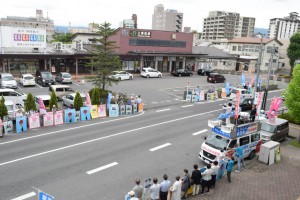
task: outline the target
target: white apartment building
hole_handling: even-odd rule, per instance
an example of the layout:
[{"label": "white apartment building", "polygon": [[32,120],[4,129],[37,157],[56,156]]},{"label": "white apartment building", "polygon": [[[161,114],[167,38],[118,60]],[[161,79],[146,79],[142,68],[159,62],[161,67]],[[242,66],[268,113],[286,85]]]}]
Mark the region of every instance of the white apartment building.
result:
[{"label": "white apartment building", "polygon": [[8,16],[5,18],[1,18],[0,21],[0,26],[18,27],[35,28],[41,28],[46,30],[46,34],[47,40],[49,43],[52,39],[52,35],[54,34],[54,21],[48,18],[48,15],[45,19],[43,16],[43,11],[37,9],[36,12],[36,17],[28,17],[12,16]]},{"label": "white apartment building", "polygon": [[270,19],[269,30],[268,36],[269,38],[280,39],[289,39],[292,35],[300,30],[300,20],[297,12],[292,12],[291,11],[290,16],[282,18],[276,18]]},{"label": "white apartment building", "polygon": [[232,12],[218,11],[210,11],[208,17],[204,19],[202,39],[206,40],[207,41],[211,41],[223,39],[232,39],[236,37],[249,37],[253,35],[254,31],[255,22],[255,18],[249,17],[241,17],[239,13]]},{"label": "white apartment building", "polygon": [[155,6],[153,15],[152,16],[152,29],[155,30],[171,31],[178,32],[182,32],[183,18],[183,13],[178,12],[177,10],[171,9],[164,10],[164,6],[161,4]]}]

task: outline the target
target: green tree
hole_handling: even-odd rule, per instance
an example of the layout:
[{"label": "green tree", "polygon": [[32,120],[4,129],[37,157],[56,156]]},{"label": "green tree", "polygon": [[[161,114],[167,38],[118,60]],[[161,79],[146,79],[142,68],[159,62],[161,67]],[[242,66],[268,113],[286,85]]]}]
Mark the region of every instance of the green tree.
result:
[{"label": "green tree", "polygon": [[35,101],[33,96],[32,93],[29,93],[27,96],[25,103],[25,111],[28,112],[33,111],[37,111],[37,109]]},{"label": "green tree", "polygon": [[79,92],[76,92],[76,95],[75,95],[73,108],[75,108],[75,110],[79,111],[82,106],[83,108],[83,101],[81,96]]},{"label": "green tree", "polygon": [[96,76],[97,77],[92,80],[94,85],[105,90],[107,86],[111,86],[114,84],[118,83],[118,80],[110,79],[108,75],[111,75],[113,71],[121,70],[121,61],[120,57],[116,53],[117,48],[116,42],[109,39],[116,34],[118,30],[110,28],[111,24],[106,22],[105,22],[99,26],[99,30],[97,33],[100,37],[93,40],[93,47],[91,51],[92,54],[93,55],[87,58],[89,61],[87,65],[89,67],[95,72]]},{"label": "green tree", "polygon": [[72,38],[73,34],[71,33],[63,33],[55,32],[52,37],[54,39],[50,42],[57,42],[68,43],[72,43]]},{"label": "green tree", "polygon": [[300,64],[299,64],[295,66],[293,70],[293,78],[286,88],[283,93],[285,97],[285,104],[288,109],[288,111],[289,115],[293,118],[296,123],[300,123]]},{"label": "green tree", "polygon": [[3,117],[7,115],[8,115],[8,111],[6,105],[5,104],[5,100],[3,96],[2,97],[0,101],[0,116],[3,121]]},{"label": "green tree", "polygon": [[296,32],[290,39],[290,44],[287,50],[287,56],[288,56],[290,60],[289,61],[290,67],[291,65],[290,75],[292,75],[295,61],[298,59],[300,59],[300,32]]},{"label": "green tree", "polygon": [[91,96],[91,101],[92,105],[100,105],[100,91],[97,87],[97,89],[94,89]]},{"label": "green tree", "polygon": [[54,91],[52,91],[50,97],[49,106],[51,111],[53,108],[54,105],[57,109],[58,107],[58,102],[57,97]]}]

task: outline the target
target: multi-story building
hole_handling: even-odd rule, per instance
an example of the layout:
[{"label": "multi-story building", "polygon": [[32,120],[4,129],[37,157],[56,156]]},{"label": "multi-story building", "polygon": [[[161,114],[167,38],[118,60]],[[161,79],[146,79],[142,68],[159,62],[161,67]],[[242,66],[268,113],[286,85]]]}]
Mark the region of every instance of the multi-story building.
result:
[{"label": "multi-story building", "polygon": [[177,10],[171,9],[164,10],[164,6],[161,4],[155,6],[153,15],[152,16],[152,29],[155,30],[171,31],[176,32],[182,32],[183,17],[183,13],[178,12]]},{"label": "multi-story building", "polygon": [[297,12],[292,12],[291,11],[290,16],[282,18],[276,18],[270,19],[269,30],[268,34],[269,38],[280,39],[289,39],[292,35],[300,30],[300,20]]},{"label": "multi-story building", "polygon": [[52,36],[54,33],[54,21],[48,18],[48,15],[45,19],[43,16],[43,11],[41,10],[36,10],[36,17],[29,17],[11,16],[7,16],[7,18],[1,18],[0,21],[0,26],[18,27],[35,28],[41,28],[46,30],[47,41],[51,41],[52,37]]},{"label": "multi-story building", "polygon": [[226,39],[232,39],[236,37],[248,37],[253,35],[255,23],[255,18],[249,17],[241,17],[239,13],[232,12],[216,11],[210,11],[208,17],[204,19],[202,39],[211,41],[215,40]]},{"label": "multi-story building", "polygon": [[131,19],[125,19],[120,23],[120,27],[125,28],[133,29],[137,29],[137,15],[135,14],[133,14]]}]

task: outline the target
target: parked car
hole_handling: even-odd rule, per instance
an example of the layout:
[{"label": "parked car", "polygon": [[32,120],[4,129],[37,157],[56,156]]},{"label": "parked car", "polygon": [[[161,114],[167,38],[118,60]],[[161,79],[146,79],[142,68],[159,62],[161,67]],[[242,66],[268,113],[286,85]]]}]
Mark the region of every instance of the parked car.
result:
[{"label": "parked car", "polygon": [[225,77],[222,75],[218,73],[210,73],[207,77],[207,82],[214,83],[225,83],[226,81]]},{"label": "parked car", "polygon": [[[8,113],[8,117],[11,119],[15,119],[15,118],[14,111],[15,113],[15,114],[21,109],[23,113],[24,111],[24,107],[20,105],[14,105],[14,102],[10,100],[6,100],[5,103],[5,105],[7,109]],[[15,111],[14,110],[15,108]]]},{"label": "parked car", "polygon": [[125,71],[114,71],[110,77],[109,75],[109,78],[119,80],[131,80],[133,79],[133,75],[132,74]]},{"label": "parked car", "polygon": [[35,86],[36,83],[34,77],[30,74],[22,74],[20,77],[19,81],[21,85],[26,86]]},{"label": "parked car", "polygon": [[50,95],[38,95],[34,97],[37,109],[39,110],[40,109],[39,98],[41,98],[47,110],[48,108],[49,110],[50,100],[51,99]]},{"label": "parked car", "polygon": [[[63,105],[69,108],[73,108],[75,96],[76,96],[76,93],[70,93],[72,94],[68,94],[62,97],[62,99]],[[86,98],[85,94],[81,93],[80,94],[82,98],[83,103],[85,104]]]},{"label": "parked car", "polygon": [[50,73],[52,72],[47,71],[43,71],[37,70],[36,73],[36,82],[40,84],[41,86],[45,86],[54,85],[55,83],[55,81],[52,74]]},{"label": "parked car", "polygon": [[20,105],[24,106],[24,103],[27,97],[27,95],[16,91],[12,89],[0,89],[0,97],[4,96],[5,101],[9,100],[11,101],[15,101],[16,105]]},{"label": "parked car", "polygon": [[58,82],[62,83],[61,84],[65,83],[69,83],[72,84],[72,77],[70,73],[64,72],[60,72],[60,74],[59,72],[55,78],[55,81]]},{"label": "parked car", "polygon": [[254,101],[254,98],[245,98],[243,101],[242,99],[240,103],[241,111],[248,111],[252,110],[252,106]]},{"label": "parked car", "polygon": [[162,73],[155,69],[151,68],[143,68],[141,72],[141,76],[144,77],[148,78],[153,77],[161,78],[162,77]]},{"label": "parked car", "polygon": [[172,75],[181,77],[182,76],[192,76],[193,74],[193,72],[186,69],[178,69],[172,72]]},{"label": "parked car", "polygon": [[51,95],[51,92],[54,91],[59,101],[60,100],[61,100],[63,96],[64,96],[70,93],[74,93],[75,92],[70,86],[66,85],[51,85],[49,88],[49,95]]},{"label": "parked car", "polygon": [[211,73],[216,73],[216,71],[211,69],[212,68],[201,68],[197,70],[197,74],[200,75],[205,76],[206,75],[207,76]]},{"label": "parked car", "polygon": [[276,118],[273,120],[268,119],[261,121],[261,133],[263,141],[266,142],[271,140],[278,141],[283,140],[287,140],[288,135],[289,131],[289,123],[287,120],[279,118]]},{"label": "parked car", "polygon": [[17,87],[17,83],[14,77],[9,73],[4,73],[0,74],[0,84],[1,88],[11,88],[16,89]]}]

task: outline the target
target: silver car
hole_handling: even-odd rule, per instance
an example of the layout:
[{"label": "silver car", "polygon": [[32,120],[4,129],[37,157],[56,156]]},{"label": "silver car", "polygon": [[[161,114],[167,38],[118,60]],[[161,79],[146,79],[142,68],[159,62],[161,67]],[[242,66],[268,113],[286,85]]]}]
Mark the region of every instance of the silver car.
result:
[{"label": "silver car", "polygon": [[64,83],[70,83],[71,85],[72,81],[72,77],[70,73],[65,72],[61,72],[55,77],[55,81],[57,82]]},{"label": "silver car", "polygon": [[[69,108],[73,108],[74,106],[74,101],[76,94],[77,93],[70,93],[72,94],[68,94],[62,97],[62,99],[63,105]],[[85,104],[86,98],[85,94],[81,93],[80,94],[82,98],[83,104]]]},{"label": "silver car", "polygon": [[0,84],[2,88],[11,88],[16,89],[17,87],[17,83],[15,79],[11,74],[7,73],[3,73],[1,74],[0,75]]}]

